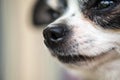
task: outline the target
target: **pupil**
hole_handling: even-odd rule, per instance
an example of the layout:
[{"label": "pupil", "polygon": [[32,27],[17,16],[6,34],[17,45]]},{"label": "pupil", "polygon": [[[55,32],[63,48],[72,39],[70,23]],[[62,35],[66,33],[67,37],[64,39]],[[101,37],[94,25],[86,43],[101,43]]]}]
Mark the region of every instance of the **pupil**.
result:
[{"label": "pupil", "polygon": [[98,9],[102,9],[107,8],[115,3],[113,2],[115,1],[109,0],[102,0],[98,5]]}]

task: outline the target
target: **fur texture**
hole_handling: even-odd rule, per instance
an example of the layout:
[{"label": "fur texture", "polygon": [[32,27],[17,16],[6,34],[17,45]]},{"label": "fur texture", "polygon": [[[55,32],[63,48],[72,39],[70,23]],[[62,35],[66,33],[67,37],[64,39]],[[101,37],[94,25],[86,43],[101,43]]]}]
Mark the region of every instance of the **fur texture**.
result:
[{"label": "fur texture", "polygon": [[[59,43],[52,43],[46,40],[45,39],[45,43],[52,54],[54,58],[55,58],[72,70],[74,70],[86,80],[120,80],[120,1],[118,0],[68,0],[64,1],[62,9],[60,9],[57,7],[52,6],[51,6],[53,10],[57,11],[60,13],[59,18],[47,26],[47,28],[51,28],[56,26],[53,25],[58,25],[62,24],[63,25],[67,28],[69,32],[66,37],[65,40]],[[105,5],[110,1],[109,5]],[[59,5],[56,0],[56,4]],[[57,10],[57,8],[60,10],[58,11]],[[48,3],[49,5],[52,3]]]}]

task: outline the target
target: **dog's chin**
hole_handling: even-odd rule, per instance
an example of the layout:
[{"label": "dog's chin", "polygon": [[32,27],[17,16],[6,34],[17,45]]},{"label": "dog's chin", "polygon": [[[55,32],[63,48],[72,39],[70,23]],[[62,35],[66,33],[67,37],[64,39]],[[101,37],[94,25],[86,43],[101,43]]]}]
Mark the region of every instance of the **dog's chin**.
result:
[{"label": "dog's chin", "polygon": [[113,52],[115,48],[111,48],[104,52],[98,53],[100,54],[92,56],[86,55],[85,55],[75,52],[75,54],[73,54],[72,48],[71,51],[69,47],[69,51],[67,48],[64,47],[66,46],[62,47],[64,46],[60,47],[56,46],[58,47],[56,47],[52,45],[52,48],[46,41],[45,43],[46,45],[50,51],[53,57],[57,58],[61,63],[66,64],[73,64],[80,63],[78,64],[82,63],[86,64],[87,63],[88,65],[88,61],[90,63],[95,61],[99,61],[99,59],[102,59],[105,58],[103,57],[108,58],[104,56],[108,56],[112,54],[113,56],[114,54],[114,52]]},{"label": "dog's chin", "polygon": [[[65,64],[73,64],[80,63],[78,64],[82,63],[86,64],[87,62],[87,65],[89,61],[90,62],[99,61],[99,59],[103,59],[105,56],[114,55],[114,53],[112,51],[115,49],[110,49],[109,51],[102,53],[98,54],[100,55],[92,56],[88,56],[79,54],[77,55],[72,54],[68,55],[63,55],[56,53],[58,54],[52,52],[54,51],[51,51],[52,54],[57,54],[55,55],[54,55],[59,61]],[[107,57],[106,56],[106,58],[107,58]]]},{"label": "dog's chin", "polygon": [[65,64],[73,64],[79,62],[83,62],[90,61],[96,57],[92,57],[81,55],[61,55],[57,54],[56,56],[59,61]]}]

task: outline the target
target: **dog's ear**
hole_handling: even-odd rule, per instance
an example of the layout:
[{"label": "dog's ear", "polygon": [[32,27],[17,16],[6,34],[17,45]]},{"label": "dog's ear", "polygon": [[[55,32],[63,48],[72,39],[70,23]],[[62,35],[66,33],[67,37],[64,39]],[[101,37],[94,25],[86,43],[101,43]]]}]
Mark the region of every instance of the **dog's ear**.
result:
[{"label": "dog's ear", "polygon": [[36,26],[38,26],[42,24],[49,24],[50,23],[60,16],[60,13],[54,10],[50,7],[47,5],[46,0],[38,0],[35,4],[33,10],[33,24]]}]

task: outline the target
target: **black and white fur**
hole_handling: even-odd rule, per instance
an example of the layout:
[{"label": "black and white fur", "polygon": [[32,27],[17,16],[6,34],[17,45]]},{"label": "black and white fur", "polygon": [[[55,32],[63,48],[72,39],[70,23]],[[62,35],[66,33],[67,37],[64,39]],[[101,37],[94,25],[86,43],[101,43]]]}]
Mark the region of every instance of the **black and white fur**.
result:
[{"label": "black and white fur", "polygon": [[[66,34],[66,38],[61,42],[52,43],[45,38],[45,42],[53,57],[55,58],[70,69],[74,70],[86,80],[120,80],[120,0],[112,0],[110,1],[114,1],[114,4],[108,8],[104,9],[98,9],[97,7],[102,0],[62,0],[64,3],[63,2],[59,2],[60,0],[46,0],[47,5],[52,9],[59,13],[59,18],[58,18],[47,26],[47,27],[44,31],[48,28],[52,28],[57,26],[54,25],[60,25],[61,27],[65,26],[67,29],[68,33]],[[46,37],[46,34],[44,34],[44,37]],[[110,0],[105,0],[105,1],[109,1]],[[62,6],[62,7],[59,6],[63,5]]]}]

